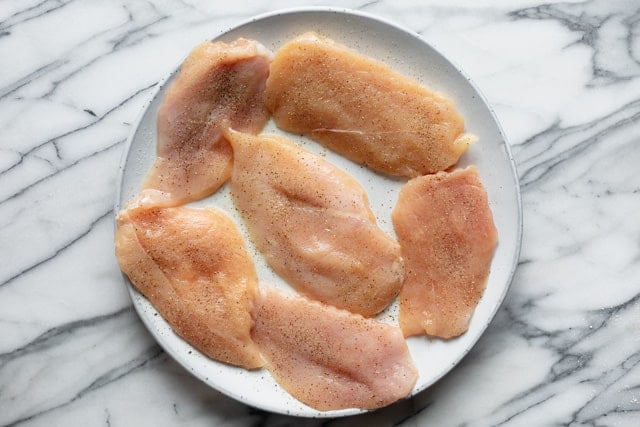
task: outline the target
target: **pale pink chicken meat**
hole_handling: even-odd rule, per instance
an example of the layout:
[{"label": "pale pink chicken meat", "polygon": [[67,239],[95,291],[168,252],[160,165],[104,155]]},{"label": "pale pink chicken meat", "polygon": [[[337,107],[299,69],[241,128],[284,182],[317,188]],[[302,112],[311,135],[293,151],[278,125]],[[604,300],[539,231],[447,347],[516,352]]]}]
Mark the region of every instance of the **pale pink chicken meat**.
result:
[{"label": "pale pink chicken meat", "polygon": [[231,171],[232,151],[222,132],[229,126],[242,131],[252,133],[260,132],[270,116],[264,105],[264,91],[272,53],[258,42],[241,38],[230,43],[218,42],[205,42],[194,49],[184,62],[175,80],[168,89],[158,112],[157,137],[157,158],[142,187],[168,192],[175,205],[207,196],[217,190],[229,178]]},{"label": "pale pink chicken meat", "polygon": [[415,178],[407,182],[402,188],[392,218],[405,260],[406,277],[399,299],[399,322],[405,336],[425,334],[443,338],[453,338],[466,332],[472,315],[484,291],[498,237],[486,193],[474,166],[463,169]]},{"label": "pale pink chicken meat", "polygon": [[304,150],[284,137],[273,135],[256,136],[229,131],[228,137],[234,149],[234,163],[231,184],[232,197],[248,228],[252,239],[271,267],[301,293],[328,304],[367,316],[375,315],[385,308],[398,294],[404,276],[403,263],[398,243],[379,228],[369,207],[366,194],[357,181],[319,156]]},{"label": "pale pink chicken meat", "polygon": [[266,366],[280,385],[293,396],[310,407],[324,411],[351,408],[374,409],[388,405],[408,395],[415,385],[418,374],[401,331],[396,327],[295,295],[287,295],[279,290],[261,286],[253,314],[255,321],[252,337],[261,350],[266,362]]},{"label": "pale pink chicken meat", "polygon": [[413,177],[446,169],[454,164],[476,138],[464,132],[464,121],[451,100],[422,86],[415,81],[394,71],[386,65],[315,33],[306,33],[285,44],[277,51],[271,64],[269,77],[267,81],[265,102],[279,128],[305,135],[338,153],[378,171],[397,176]]},{"label": "pale pink chicken meat", "polygon": [[169,195],[152,190],[146,190],[117,215],[116,254],[121,268],[136,288],[148,299],[177,334],[203,353],[216,360],[250,369],[262,367],[263,361],[250,335],[252,325],[251,312],[257,285],[257,274],[242,238],[231,219],[221,212],[212,208],[162,207],[173,203]]}]

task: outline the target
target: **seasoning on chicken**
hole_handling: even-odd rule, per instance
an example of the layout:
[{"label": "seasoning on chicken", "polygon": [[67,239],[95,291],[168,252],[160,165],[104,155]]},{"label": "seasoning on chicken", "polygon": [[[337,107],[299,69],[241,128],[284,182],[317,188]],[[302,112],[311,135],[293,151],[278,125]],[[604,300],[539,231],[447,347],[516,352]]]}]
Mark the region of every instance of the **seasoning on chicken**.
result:
[{"label": "seasoning on chicken", "polygon": [[347,47],[313,33],[305,33],[278,49],[272,62],[266,88],[266,104],[279,128],[305,135],[352,160],[384,173],[397,176],[413,177],[446,169],[456,163],[459,158],[476,139],[473,135],[464,133],[464,120],[450,100],[420,85],[415,81],[394,71],[385,64],[364,56]]},{"label": "seasoning on chicken", "polygon": [[252,306],[257,284],[257,275],[242,238],[233,222],[224,214],[212,208],[162,207],[171,203],[170,197],[154,190],[146,190],[117,215],[116,254],[121,268],[138,290],[149,300],[177,334],[206,355],[219,361],[251,369],[261,367],[264,362],[250,336]]},{"label": "seasoning on chicken", "polygon": [[453,338],[467,331],[472,314],[484,291],[497,241],[497,233],[489,206],[486,192],[480,181],[476,168],[471,166],[451,173],[445,172],[413,179],[404,185],[392,215],[393,223],[405,258],[406,278],[400,296],[399,322],[405,336],[424,334],[444,338]]},{"label": "seasoning on chicken", "polygon": [[318,410],[333,410],[349,408],[376,409],[387,405],[408,395],[415,385],[418,375],[400,328],[297,296],[285,294],[281,291],[261,286],[253,314],[255,321],[252,337],[261,350],[266,362],[266,366],[280,385],[293,396],[307,405]]},{"label": "seasoning on chicken", "polygon": [[231,184],[232,197],[248,228],[253,241],[274,270],[300,292],[313,299],[366,316],[375,315],[385,308],[398,294],[404,275],[400,246],[377,226],[365,192],[357,181],[319,156],[304,150],[284,137],[273,135],[254,136],[231,131],[226,135],[234,149],[234,163]]},{"label": "seasoning on chicken", "polygon": [[205,197],[213,193],[229,178],[231,171],[232,153],[231,148],[223,135],[223,130],[229,126],[242,131],[252,133],[260,132],[270,116],[264,105],[264,90],[272,53],[258,42],[245,39],[239,39],[231,43],[206,42],[195,48],[184,62],[177,77],[168,89],[158,113],[157,138],[157,158],[142,187],[170,193],[174,205]]}]

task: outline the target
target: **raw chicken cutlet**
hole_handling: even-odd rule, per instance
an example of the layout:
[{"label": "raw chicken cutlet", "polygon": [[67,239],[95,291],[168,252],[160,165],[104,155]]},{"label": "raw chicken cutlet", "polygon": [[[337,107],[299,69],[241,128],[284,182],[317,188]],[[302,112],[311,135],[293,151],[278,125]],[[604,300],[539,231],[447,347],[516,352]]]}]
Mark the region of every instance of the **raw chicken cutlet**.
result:
[{"label": "raw chicken cutlet", "polygon": [[378,228],[364,191],[357,181],[320,157],[304,150],[284,137],[273,135],[254,136],[231,131],[227,136],[234,149],[234,163],[231,184],[232,197],[249,230],[252,240],[274,270],[300,292],[313,299],[366,316],[376,315],[397,296],[404,277],[403,262],[398,243]]},{"label": "raw chicken cutlet", "polygon": [[213,208],[162,207],[173,202],[168,195],[152,190],[145,190],[117,216],[116,253],[121,268],[135,286],[154,306],[175,332],[204,354],[216,360],[250,369],[262,367],[263,361],[250,336],[252,306],[257,285],[257,275],[252,261],[245,248],[244,242],[231,219]]},{"label": "raw chicken cutlet", "polygon": [[333,410],[351,408],[374,409],[382,407],[407,396],[413,388],[418,376],[402,333],[399,328],[298,296],[288,295],[278,290],[261,286],[253,314],[255,321],[252,337],[260,348],[266,360],[266,366],[280,385],[293,396],[307,405],[318,410]]},{"label": "raw chicken cutlet", "polygon": [[392,215],[393,223],[405,258],[406,278],[399,299],[400,304],[399,321],[405,336],[424,334],[444,338],[453,338],[467,331],[472,314],[484,291],[493,255],[497,242],[497,233],[489,206],[486,192],[480,181],[476,168],[472,166],[451,173],[443,172],[433,175],[412,179],[402,187],[397,204]]},{"label": "raw chicken cutlet", "polygon": [[261,131],[270,116],[264,105],[264,91],[272,53],[258,42],[245,39],[239,39],[231,43],[215,42],[205,42],[194,49],[183,64],[177,77],[168,89],[158,113],[157,135],[157,158],[142,187],[170,193],[174,205],[205,197],[216,191],[231,175],[232,151],[222,132],[228,125],[245,132],[256,133]]},{"label": "raw chicken cutlet", "polygon": [[265,102],[279,128],[292,132],[302,134],[351,159],[378,171],[397,176],[413,177],[443,170],[455,164],[476,137],[464,133],[464,121],[451,101],[429,90],[385,65],[333,41],[313,33],[307,33],[280,47],[270,65],[270,74],[267,81]]}]

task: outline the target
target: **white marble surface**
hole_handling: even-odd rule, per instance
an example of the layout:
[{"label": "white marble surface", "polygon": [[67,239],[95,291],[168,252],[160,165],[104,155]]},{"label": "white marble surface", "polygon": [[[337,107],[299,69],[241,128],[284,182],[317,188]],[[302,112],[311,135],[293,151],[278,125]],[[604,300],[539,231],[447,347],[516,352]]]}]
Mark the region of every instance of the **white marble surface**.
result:
[{"label": "white marble surface", "polygon": [[256,410],[233,401],[194,379],[158,347],[133,311],[113,254],[113,210],[118,165],[126,137],[155,84],[180,61],[192,46],[253,15],[279,8],[304,5],[298,1],[215,2],[190,0],[3,0],[0,4],[0,344],[0,425],[40,426],[217,425],[237,426],[330,425],[509,425],[640,425],[640,173],[640,4],[637,0],[542,3],[538,1],[345,1],[341,6],[368,11],[416,31],[470,74],[494,108],[510,141],[521,181],[525,221],[521,261],[509,293],[494,322],[464,361],[440,382],[414,398],[363,416],[330,420],[295,419]]}]

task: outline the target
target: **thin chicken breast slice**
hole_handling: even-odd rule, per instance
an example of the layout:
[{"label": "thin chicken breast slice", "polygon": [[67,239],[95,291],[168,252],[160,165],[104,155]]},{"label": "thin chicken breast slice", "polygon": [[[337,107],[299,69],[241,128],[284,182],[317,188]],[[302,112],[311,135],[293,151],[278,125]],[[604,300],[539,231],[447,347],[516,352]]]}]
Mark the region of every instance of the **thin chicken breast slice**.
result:
[{"label": "thin chicken breast slice", "polygon": [[250,336],[252,306],[257,284],[257,275],[252,261],[245,248],[245,244],[234,223],[223,213],[212,208],[162,207],[172,203],[171,198],[154,190],[146,190],[118,214],[115,240],[117,257],[121,268],[135,286],[154,306],[176,333],[207,356],[219,361],[251,369],[261,367],[264,363]]},{"label": "thin chicken breast slice", "polygon": [[174,205],[205,197],[214,192],[231,176],[232,151],[222,132],[228,125],[242,131],[252,133],[260,132],[270,116],[264,105],[264,91],[272,53],[258,42],[241,38],[230,43],[218,42],[205,42],[194,49],[184,62],[175,80],[168,89],[158,113],[157,136],[157,158],[142,187],[170,193]]},{"label": "thin chicken breast slice", "polygon": [[266,362],[266,366],[280,385],[293,396],[310,407],[323,411],[350,408],[375,409],[388,405],[408,395],[415,385],[418,374],[401,331],[396,327],[295,295],[287,295],[281,291],[261,285],[253,314],[255,321],[252,337],[261,350]]},{"label": "thin chicken breast slice", "polygon": [[228,136],[234,151],[234,163],[231,184],[232,197],[249,230],[252,240],[274,270],[300,292],[311,298],[367,316],[375,315],[385,308],[398,294],[404,276],[403,263],[398,243],[379,228],[369,207],[366,193],[355,179],[318,156],[304,150],[284,137],[273,135],[256,136],[229,131]]},{"label": "thin chicken breast slice", "polygon": [[472,315],[484,291],[498,237],[486,193],[474,166],[449,173],[445,172],[413,179],[404,185],[392,215],[393,223],[405,258],[406,276],[399,300],[400,304],[399,321],[405,336],[425,334],[443,338],[451,338],[461,335],[467,330]]},{"label": "thin chicken breast slice", "polygon": [[327,147],[353,160],[378,171],[397,176],[413,177],[446,169],[454,164],[476,138],[472,135],[464,133],[464,120],[450,100],[422,86],[415,81],[394,71],[387,65],[362,55],[347,47],[314,33],[306,33],[286,44],[278,50],[271,64],[266,89],[266,104],[279,128],[306,135]]}]

